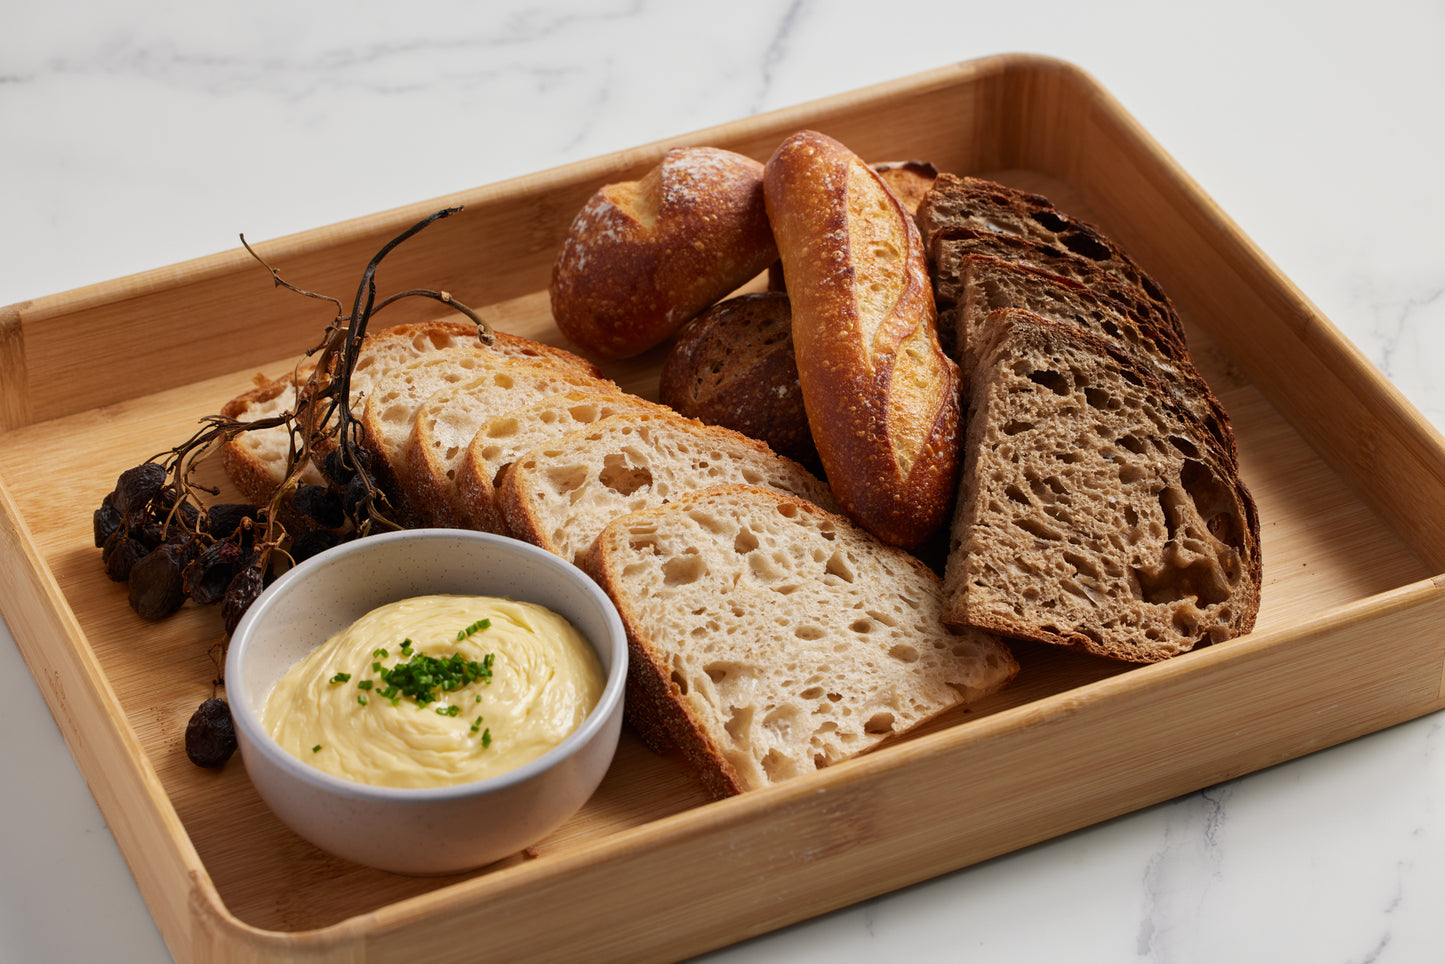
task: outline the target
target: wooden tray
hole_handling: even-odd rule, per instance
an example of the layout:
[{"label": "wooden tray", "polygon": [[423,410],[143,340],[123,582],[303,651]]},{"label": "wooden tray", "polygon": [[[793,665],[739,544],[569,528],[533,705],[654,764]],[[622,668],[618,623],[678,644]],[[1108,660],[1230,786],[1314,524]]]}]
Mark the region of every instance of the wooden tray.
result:
[{"label": "wooden tray", "polygon": [[[219,615],[190,607],[160,625],[140,622],[101,570],[89,516],[120,470],[175,444],[261,370],[274,375],[319,338],[330,309],[276,288],[240,249],[0,310],[0,607],[172,950],[179,959],[429,960],[539,957],[648,960],[711,949],[1391,725],[1445,706],[1445,444],[1090,77],[1065,63],[1014,55],[966,63],[600,158],[258,245],[289,281],[350,301],[363,265],[385,240],[445,203],[467,207],[396,250],[377,277],[382,294],[418,285],[449,290],[503,328],[557,343],[544,292],[551,263],[570,218],[599,183],[638,175],[674,144],[715,144],[762,158],[799,127],[823,129],[874,161],[921,158],[958,173],[979,173],[1043,192],[1117,236],[1176,298],[1201,367],[1235,419],[1243,471],[1262,511],[1265,584],[1258,630],[1248,638],[1136,669],[1024,647],[1019,682],[984,706],[943,719],[912,739],[805,779],[720,802],[706,802],[682,766],[626,738],[607,780],[581,814],[525,857],[460,877],[418,880],[369,871],[322,854],[284,830],[257,799],[238,760],[218,774],[194,769],[180,749],[185,720],[210,689]],[[610,369],[627,388],[653,395],[657,354]],[[436,316],[433,307],[397,307],[386,323]]]}]

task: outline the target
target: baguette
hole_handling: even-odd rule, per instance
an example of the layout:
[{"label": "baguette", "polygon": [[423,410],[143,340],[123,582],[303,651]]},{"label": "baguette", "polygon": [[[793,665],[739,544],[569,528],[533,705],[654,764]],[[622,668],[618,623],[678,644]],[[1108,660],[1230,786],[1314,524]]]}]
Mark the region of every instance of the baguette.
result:
[{"label": "baguette", "polygon": [[1019,309],[1001,309],[988,315],[972,382],[965,462],[945,573],[946,621],[1131,662],[1154,662],[1251,631],[1258,610],[1261,584],[1260,533],[1257,510],[1230,454],[1137,356],[1077,326],[1065,325]]},{"label": "baguette", "polygon": [[955,635],[942,624],[938,576],[902,550],[887,546],[845,518],[791,496],[747,485],[704,489],[658,507],[620,517],[604,528],[581,562],[615,602],[630,641],[626,717],[649,746],[680,748],[710,792],[718,798],[771,785],[857,755],[945,710],[980,699],[1005,685],[1019,669],[1007,647],[994,636],[972,630]]},{"label": "baguette", "polygon": [[914,220],[872,169],[841,143],[817,132],[802,131],[781,142],[765,166],[765,198],[791,302],[794,350],[809,426],[823,469],[837,499],[849,515],[884,542],[909,549],[922,545],[945,521],[954,492],[959,455],[959,373],[937,340],[935,307],[926,259]]},{"label": "baguette", "polygon": [[690,318],[761,273],[777,258],[762,198],[762,165],[752,158],[713,147],[674,148],[641,180],[607,185],[594,194],[572,222],[552,273],[549,289],[553,317],[563,334],[594,358],[617,359],[635,356],[661,343]]}]

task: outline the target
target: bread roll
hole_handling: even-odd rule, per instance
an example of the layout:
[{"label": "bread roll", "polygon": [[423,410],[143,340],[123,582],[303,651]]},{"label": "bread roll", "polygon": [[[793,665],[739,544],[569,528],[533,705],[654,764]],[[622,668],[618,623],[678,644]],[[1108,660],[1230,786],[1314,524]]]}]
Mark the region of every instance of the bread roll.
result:
[{"label": "bread roll", "polygon": [[618,359],[640,354],[665,340],[686,321],[762,272],[777,258],[762,198],[762,164],[746,156],[715,148],[697,147],[669,150],[658,165],[640,180],[607,185],[594,194],[572,223],[552,275],[550,290],[552,311],[559,330],[592,357]]},{"label": "bread roll", "polygon": [[812,466],[817,460],[804,405],[792,345],[789,297],[780,292],[751,292],[719,302],[685,325],[664,360],[659,377],[659,400],[682,414],[710,424],[724,426],[763,441],[780,454]]},{"label": "bread roll", "polygon": [[954,492],[959,460],[959,373],[939,344],[931,283],[920,236],[912,217],[869,165],[838,141],[814,131],[801,131],[781,143],[765,166],[765,198],[791,302],[794,351],[813,439],[834,494],[850,516],[883,541],[906,548],[917,548],[945,521]]}]

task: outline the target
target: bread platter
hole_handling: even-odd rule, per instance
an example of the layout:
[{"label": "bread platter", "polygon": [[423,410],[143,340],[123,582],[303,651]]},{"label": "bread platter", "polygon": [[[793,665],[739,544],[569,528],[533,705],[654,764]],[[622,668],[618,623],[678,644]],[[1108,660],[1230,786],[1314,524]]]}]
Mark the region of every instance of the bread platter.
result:
[{"label": "bread platter", "polygon": [[[1241,470],[1260,508],[1264,577],[1259,618],[1251,635],[1152,665],[1132,667],[1060,652],[1019,651],[1023,671],[1007,690],[878,752],[775,786],[711,802],[682,765],[625,736],[612,770],[584,811],[531,851],[479,871],[441,879],[394,876],[333,859],[291,834],[261,804],[239,764],[215,774],[190,766],[180,748],[186,717],[209,690],[218,614],[189,607],[163,623],[141,623],[99,567],[89,514],[121,469],[169,445],[263,373],[283,373],[331,318],[327,307],[279,292],[240,249],[0,309],[0,607],[174,955],[183,960],[473,960],[480,934],[498,958],[671,959],[715,948],[1445,707],[1445,645],[1436,629],[1445,615],[1445,443],[1088,74],[1066,63],[1023,55],[963,63],[626,151],[256,245],[268,261],[313,290],[345,292],[379,245],[441,206],[464,208],[396,252],[386,264],[386,284],[447,289],[497,328],[561,346],[545,295],[549,272],[570,219],[598,185],[638,176],[674,145],[717,145],[762,159],[796,129],[821,130],[877,161],[913,158],[1042,193],[1117,236],[1174,297],[1200,368],[1234,421]],[[604,368],[625,389],[654,395],[660,358],[656,351]],[[106,360],[119,354],[152,374],[143,385]],[[392,321],[429,320],[435,306],[398,307]]]}]

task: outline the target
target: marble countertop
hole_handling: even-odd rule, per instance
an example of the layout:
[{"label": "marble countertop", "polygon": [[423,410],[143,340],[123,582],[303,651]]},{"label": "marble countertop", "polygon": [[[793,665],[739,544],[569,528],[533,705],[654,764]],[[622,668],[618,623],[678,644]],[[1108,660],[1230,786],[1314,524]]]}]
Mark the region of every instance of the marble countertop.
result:
[{"label": "marble countertop", "polygon": [[[1262,249],[1437,427],[1445,425],[1445,259],[1440,96],[1445,90],[1445,7],[1436,0],[1374,2],[1074,2],[907,4],[736,1],[707,8],[654,2],[251,3],[232,5],[76,1],[12,6],[0,35],[0,221],[0,305],[232,248],[239,230],[258,239],[299,231],[983,55],[1024,50],[1068,59],[1094,74]],[[713,953],[714,961],[861,961],[895,957],[997,961],[1429,961],[1445,952],[1445,769],[1437,714]],[[1,728],[0,961],[163,961],[168,954],[116,846],[7,631],[0,627]]]}]

